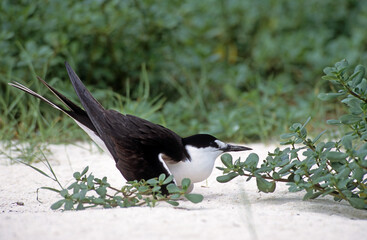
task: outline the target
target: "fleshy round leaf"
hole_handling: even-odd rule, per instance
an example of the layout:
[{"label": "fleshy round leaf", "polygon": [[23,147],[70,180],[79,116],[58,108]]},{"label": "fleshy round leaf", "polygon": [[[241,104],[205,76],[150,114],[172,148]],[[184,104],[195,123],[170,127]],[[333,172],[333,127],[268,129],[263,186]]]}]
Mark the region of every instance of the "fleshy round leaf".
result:
[{"label": "fleshy round leaf", "polygon": [[72,210],[73,208],[73,201],[69,199],[65,201],[64,209],[67,210]]},{"label": "fleshy round leaf", "polygon": [[100,187],[95,191],[102,197],[104,197],[106,195],[107,191],[106,187],[102,186],[104,187]]},{"label": "fleshy round leaf", "polygon": [[63,200],[60,200],[52,204],[51,207],[52,210],[57,210],[58,209],[65,203],[65,199],[61,199]]},{"label": "fleshy round leaf", "polygon": [[187,178],[184,178],[181,183],[182,188],[185,189],[189,187],[191,183],[191,180]]},{"label": "fleshy round leaf", "polygon": [[85,167],[81,174],[81,176],[82,176],[88,172],[89,168],[89,166]]},{"label": "fleshy round leaf", "polygon": [[74,172],[73,177],[77,180],[78,180],[82,177],[81,176],[80,172]]},{"label": "fleshy round leaf", "polygon": [[367,205],[364,201],[364,199],[360,198],[352,197],[348,199],[349,203],[355,208],[360,209],[367,209]]},{"label": "fleshy round leaf", "polygon": [[173,176],[171,175],[169,176],[164,180],[163,185],[171,183],[173,180]]},{"label": "fleshy round leaf", "polygon": [[174,206],[178,206],[179,204],[179,203],[175,201],[167,200],[166,202]]},{"label": "fleshy round leaf", "polygon": [[238,173],[234,172],[231,172],[227,174],[222,176],[218,176],[216,179],[218,182],[223,183],[227,182],[238,176]]},{"label": "fleshy round leaf", "polygon": [[184,194],[185,198],[194,203],[198,203],[202,201],[203,200],[203,196],[200,194],[185,194],[185,196]]},{"label": "fleshy round leaf", "polygon": [[158,184],[159,181],[157,179],[153,178],[151,179],[150,179],[146,181],[149,185],[153,185]]},{"label": "fleshy round leaf", "polygon": [[263,192],[267,193],[274,192],[276,187],[276,185],[274,181],[272,181],[270,182],[265,179],[261,177],[256,177],[257,186],[260,191]]},{"label": "fleshy round leaf", "polygon": [[63,197],[67,196],[68,192],[68,190],[67,189],[63,189],[60,191],[60,195]]},{"label": "fleshy round leaf", "polygon": [[354,69],[354,73],[350,76],[350,79],[352,79],[353,86],[355,86],[359,84],[362,80],[365,74],[365,70],[364,66],[360,65],[359,65]]},{"label": "fleshy round leaf", "polygon": [[181,189],[177,187],[174,183],[169,184],[167,187],[167,189],[171,195],[173,193],[177,193],[181,192]]},{"label": "fleshy round leaf", "polygon": [[167,176],[163,173],[161,174],[160,175],[158,180],[160,181],[158,182],[163,182],[166,177]]},{"label": "fleshy round leaf", "polygon": [[256,167],[258,163],[259,159],[258,155],[254,153],[251,153],[247,158],[245,161],[245,165],[249,166],[250,167]]},{"label": "fleshy round leaf", "polygon": [[232,168],[233,166],[233,160],[231,155],[229,154],[224,154],[221,156],[221,160],[224,165],[228,168]]},{"label": "fleshy round leaf", "polygon": [[333,151],[331,151],[326,154],[326,158],[330,160],[331,161],[337,162],[340,161],[345,160],[348,155],[345,153]]},{"label": "fleshy round leaf", "polygon": [[320,93],[318,96],[319,99],[323,101],[326,101],[334,99],[340,96],[344,95],[344,93]]}]

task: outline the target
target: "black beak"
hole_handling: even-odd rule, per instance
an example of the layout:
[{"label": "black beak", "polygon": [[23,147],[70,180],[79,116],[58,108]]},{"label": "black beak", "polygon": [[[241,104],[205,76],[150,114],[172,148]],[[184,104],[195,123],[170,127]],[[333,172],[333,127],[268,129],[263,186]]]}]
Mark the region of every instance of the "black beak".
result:
[{"label": "black beak", "polygon": [[251,148],[243,146],[235,145],[227,144],[228,145],[221,149],[224,152],[234,152],[243,151],[252,150]]}]

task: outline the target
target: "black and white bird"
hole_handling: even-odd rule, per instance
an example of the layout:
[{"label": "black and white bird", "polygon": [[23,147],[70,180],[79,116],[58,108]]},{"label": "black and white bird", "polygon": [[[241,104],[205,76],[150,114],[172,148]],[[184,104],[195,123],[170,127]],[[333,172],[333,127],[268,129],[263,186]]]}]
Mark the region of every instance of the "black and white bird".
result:
[{"label": "black and white bird", "polygon": [[[206,134],[199,134],[188,137],[182,138],[174,132],[164,127],[132,115],[125,115],[113,110],[107,110],[93,97],[67,62],[65,63],[68,74],[76,93],[80,100],[84,110],[78,106],[39,77],[37,78],[68,108],[66,108],[47,99],[16,81],[8,84],[40,99],[71,117],[90,137],[93,141],[114,159],[116,163],[116,167],[127,181],[146,179],[157,177],[161,174],[172,175],[176,185],[180,186],[182,179],[187,178],[191,179],[191,183],[201,182],[208,178],[213,169],[216,158],[224,152],[240,151],[251,150],[251,148],[224,143],[213,136]],[[190,187],[192,191],[193,185]]]}]

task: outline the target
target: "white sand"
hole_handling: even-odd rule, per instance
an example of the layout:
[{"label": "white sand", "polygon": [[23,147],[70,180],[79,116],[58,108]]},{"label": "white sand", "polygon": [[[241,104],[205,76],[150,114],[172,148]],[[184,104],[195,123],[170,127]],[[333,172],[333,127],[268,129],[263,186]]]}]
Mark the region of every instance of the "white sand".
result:
[{"label": "white sand", "polygon": [[[204,201],[196,205],[186,201],[181,201],[179,207],[175,208],[165,203],[161,203],[156,208],[142,207],[123,209],[91,209],[83,211],[52,211],[49,206],[59,199],[58,194],[42,189],[39,194],[41,204],[36,199],[36,189],[42,186],[57,187],[53,182],[25,165],[17,164],[10,165],[6,160],[0,159],[0,240],[23,239],[29,240],[56,239],[127,239],[273,239],[367,239],[367,211],[354,209],[344,202],[336,203],[330,197],[302,202],[303,193],[288,193],[286,184],[278,184],[275,193],[270,194],[258,193],[254,179],[246,183],[244,178],[238,178],[226,184],[218,183],[215,179],[220,173],[219,169],[214,171],[206,183],[196,184],[194,192],[204,195]],[[107,176],[110,183],[114,186],[123,186],[124,180],[114,165],[114,161],[94,147],[91,151],[86,143],[82,145],[88,149],[72,146],[52,146],[51,150],[54,154],[48,157],[59,179],[66,186],[71,182],[73,171],[81,171],[87,164],[96,177]],[[249,145],[263,158],[268,151],[272,151],[275,147],[256,144]],[[45,170],[41,162],[34,165]],[[221,166],[219,159],[216,165]],[[24,205],[17,205],[21,201]]]}]

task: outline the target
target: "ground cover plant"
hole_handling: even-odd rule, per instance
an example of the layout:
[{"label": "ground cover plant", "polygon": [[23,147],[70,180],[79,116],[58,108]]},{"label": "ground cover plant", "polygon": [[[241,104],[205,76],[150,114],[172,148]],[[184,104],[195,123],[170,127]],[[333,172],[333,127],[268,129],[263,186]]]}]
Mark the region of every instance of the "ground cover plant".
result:
[{"label": "ground cover plant", "polygon": [[[104,106],[139,116],[172,129],[183,136],[204,132],[212,134],[221,139],[236,142],[269,141],[287,129],[290,122],[300,122],[312,115],[312,125],[308,124],[307,132],[314,136],[325,126],[323,119],[337,115],[345,110],[335,102],[329,101],[322,103],[315,97],[330,86],[319,80],[321,69],[330,62],[344,57],[354,62],[367,60],[366,49],[367,2],[355,0],[295,1],[279,0],[253,1],[243,0],[175,1],[126,0],[97,1],[79,2],[70,0],[60,1],[24,0],[17,1],[3,0],[0,4],[0,107],[0,142],[16,151],[27,164],[40,158],[40,149],[45,152],[49,143],[73,143],[79,140],[88,140],[87,136],[72,120],[36,99],[9,88],[7,84],[14,80],[23,83],[41,94],[48,94],[46,88],[39,86],[36,76],[40,76],[72,99],[76,97],[63,67],[64,60],[70,62],[91,91]],[[357,136],[363,130],[362,125],[355,125],[355,116],[350,114],[329,123],[352,127]],[[287,152],[275,152],[273,157],[300,154],[296,145]],[[344,151],[343,141],[334,147],[326,146],[332,152]],[[306,131],[302,124],[296,124],[291,130],[293,134]],[[334,97],[343,97],[343,93],[337,92],[320,96],[324,100]],[[350,202],[357,201],[355,188],[346,199]],[[359,109],[355,100],[344,100],[348,106]],[[356,147],[357,138],[352,133],[352,148]],[[291,141],[304,141],[294,134]],[[261,180],[257,180],[272,189],[272,183],[268,184]],[[356,90],[353,97],[363,94]],[[304,175],[300,175],[302,181],[308,180]],[[349,89],[360,89],[347,85]],[[351,169],[350,176],[357,170]]]},{"label": "ground cover plant", "polygon": [[37,189],[37,196],[39,190],[49,190],[57,193],[63,198],[49,206],[54,210],[61,208],[64,210],[83,210],[89,208],[99,207],[108,208],[122,207],[123,208],[141,206],[155,207],[160,202],[165,202],[175,206],[179,206],[179,200],[186,199],[193,203],[200,203],[203,199],[203,195],[187,192],[191,183],[190,179],[186,178],[182,180],[181,187],[177,187],[173,182],[173,176],[166,176],[162,173],[158,178],[154,178],[146,180],[134,181],[130,181],[120,188],[116,188],[108,183],[107,177],[99,178],[95,177],[92,173],[88,173],[90,167],[86,167],[80,172],[74,172],[73,176],[74,181],[66,187],[61,183],[45,155],[41,151],[42,159],[39,160],[44,163],[49,173],[42,170],[23,161],[17,161],[28,166],[48,178],[57,183],[58,188],[46,187],[41,187]]},{"label": "ground cover plant", "polygon": [[335,88],[335,92],[319,94],[319,99],[324,100],[340,99],[340,103],[346,106],[348,111],[337,119],[331,119],[326,122],[332,125],[340,125],[349,130],[338,139],[326,141],[319,140],[326,131],[322,132],[313,138],[308,136],[306,126],[311,122],[309,117],[304,124],[296,123],[290,127],[290,132],[282,135],[282,145],[289,146],[282,150],[278,148],[268,155],[263,163],[259,164],[259,156],[254,153],[250,154],[244,162],[239,159],[233,162],[231,155],[223,155],[221,159],[225,167],[217,167],[225,174],[216,178],[220,182],[225,183],[239,176],[247,177],[247,181],[255,177],[259,191],[267,193],[275,192],[277,182],[286,182],[290,192],[305,191],[304,199],[313,199],[321,196],[332,195],[336,201],[346,200],[352,207],[360,209],[367,209],[367,81],[365,77],[365,67],[358,65],[351,74],[350,67],[345,59],[330,67],[324,69],[325,75],[323,79],[330,81]]},{"label": "ground cover plant", "polygon": [[[252,1],[245,0],[173,1],[117,1],[78,1],[4,0],[0,4],[0,127],[1,140],[15,139],[23,141],[32,139],[36,142],[47,139],[55,143],[62,143],[86,139],[85,134],[66,117],[33,99],[24,96],[7,86],[8,81],[19,81],[44,94],[48,89],[39,88],[35,75],[40,76],[72,99],[75,95],[64,71],[63,63],[66,59],[75,69],[86,84],[103,104],[124,110],[125,103],[118,103],[117,98],[124,99],[128,87],[131,91],[130,99],[139,101],[141,95],[135,90],[139,88],[142,71],[144,64],[150,81],[150,100],[158,96],[166,100],[149,118],[183,135],[207,131],[221,139],[238,142],[249,141],[266,141],[285,131],[290,122],[301,121],[311,114],[316,123],[324,118],[324,114],[334,107],[330,104],[319,104],[315,99],[324,86],[318,80],[322,67],[344,57],[354,62],[366,60],[366,48],[367,2],[355,0],[296,1],[278,0]],[[71,134],[63,129],[70,129]]]}]

